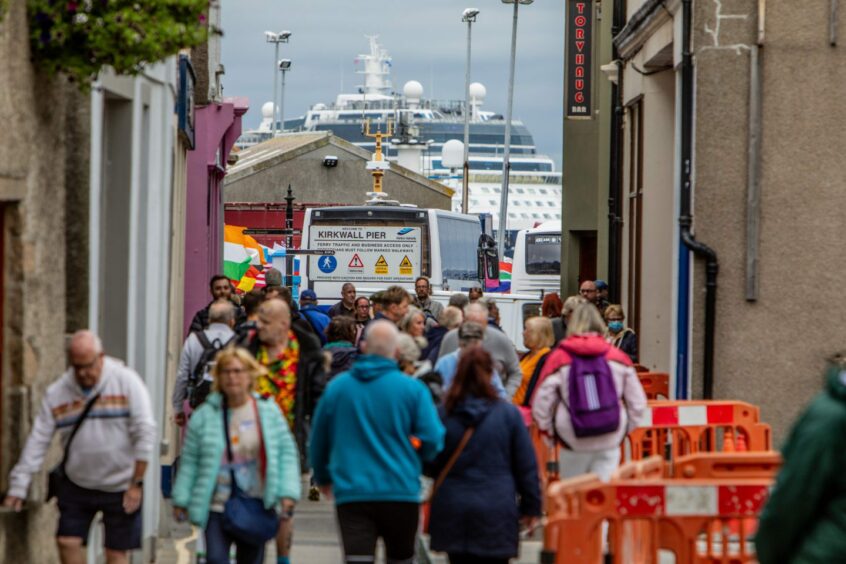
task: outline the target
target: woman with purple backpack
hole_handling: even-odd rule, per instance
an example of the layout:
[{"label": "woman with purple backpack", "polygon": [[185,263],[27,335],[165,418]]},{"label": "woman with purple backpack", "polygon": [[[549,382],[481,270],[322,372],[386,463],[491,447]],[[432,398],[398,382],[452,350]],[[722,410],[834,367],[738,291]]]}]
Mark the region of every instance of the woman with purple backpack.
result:
[{"label": "woman with purple backpack", "polygon": [[626,354],[610,345],[604,338],[606,327],[596,307],[591,304],[581,304],[574,310],[568,325],[567,338],[557,345],[548,357],[544,372],[549,375],[544,380],[533,401],[532,415],[540,430],[563,445],[560,461],[562,477],[567,478],[593,472],[604,481],[608,481],[620,462],[620,445],[629,431],[637,427],[645,415],[647,407],[646,396],[630,360]]}]

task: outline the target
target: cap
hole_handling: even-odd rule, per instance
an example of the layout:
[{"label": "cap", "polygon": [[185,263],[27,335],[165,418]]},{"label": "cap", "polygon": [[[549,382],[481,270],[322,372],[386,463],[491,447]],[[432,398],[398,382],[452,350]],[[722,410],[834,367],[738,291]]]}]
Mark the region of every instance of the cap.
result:
[{"label": "cap", "polygon": [[317,296],[314,291],[310,289],[305,289],[300,294],[300,301],[317,301]]},{"label": "cap", "polygon": [[269,268],[265,273],[265,282],[267,287],[274,286],[282,286],[282,273],[277,269],[273,268]]},{"label": "cap", "polygon": [[465,322],[458,328],[458,335],[459,341],[478,340],[483,340],[484,336],[484,329],[480,324],[473,322]]},{"label": "cap", "polygon": [[595,280],[595,285],[598,291],[599,290],[604,290],[608,289],[608,284],[603,280]]}]

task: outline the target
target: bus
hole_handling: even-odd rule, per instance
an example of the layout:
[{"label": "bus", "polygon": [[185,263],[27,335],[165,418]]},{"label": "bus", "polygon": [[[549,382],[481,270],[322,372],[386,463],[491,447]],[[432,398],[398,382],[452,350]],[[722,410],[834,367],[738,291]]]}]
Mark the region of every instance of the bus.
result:
[{"label": "bus", "polygon": [[516,238],[512,267],[511,292],[519,294],[531,294],[555,292],[560,292],[561,262],[561,221],[549,221],[532,228],[519,231]]},{"label": "bus", "polygon": [[385,288],[395,284],[413,291],[415,279],[421,275],[429,278],[432,289],[454,292],[467,290],[472,282],[481,282],[484,288],[498,283],[498,260],[495,250],[491,251],[490,237],[483,233],[479,217],[435,209],[423,209],[410,206],[379,204],[375,205],[330,207],[306,209],[303,223],[302,246],[310,250],[333,250],[336,254],[327,256],[309,255],[301,269],[302,287],[313,289],[320,300],[337,300],[344,282],[352,282],[358,287]]}]

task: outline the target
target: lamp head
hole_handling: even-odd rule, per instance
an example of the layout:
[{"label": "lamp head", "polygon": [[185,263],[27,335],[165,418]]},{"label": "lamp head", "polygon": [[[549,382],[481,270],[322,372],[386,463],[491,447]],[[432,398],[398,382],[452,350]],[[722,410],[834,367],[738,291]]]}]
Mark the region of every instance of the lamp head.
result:
[{"label": "lamp head", "polygon": [[481,10],[474,8],[468,8],[463,11],[462,18],[462,22],[475,22],[477,17]]},{"label": "lamp head", "polygon": [[513,4],[517,3],[521,4],[526,5],[532,4],[534,0],[500,0],[505,4]]},{"label": "lamp head", "polygon": [[291,59],[283,59],[279,60],[278,65],[279,70],[281,70],[286,71],[290,69],[292,63]]},{"label": "lamp head", "polygon": [[277,34],[273,32],[269,31],[265,31],[264,34],[267,42],[275,42],[277,39]]},{"label": "lamp head", "polygon": [[288,30],[282,30],[278,35],[280,40],[287,43],[289,39],[292,34],[292,32]]}]

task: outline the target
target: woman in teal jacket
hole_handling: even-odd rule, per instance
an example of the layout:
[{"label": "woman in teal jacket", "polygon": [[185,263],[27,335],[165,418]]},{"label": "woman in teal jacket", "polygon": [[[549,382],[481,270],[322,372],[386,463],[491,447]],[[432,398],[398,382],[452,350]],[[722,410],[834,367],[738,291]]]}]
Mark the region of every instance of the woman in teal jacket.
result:
[{"label": "woman in teal jacket", "polygon": [[[264,545],[253,545],[237,542],[222,527],[222,511],[231,491],[231,475],[235,478],[238,488],[249,496],[262,499],[265,509],[277,508],[284,517],[292,515],[294,504],[300,495],[300,479],[299,458],[294,440],[275,401],[261,399],[252,390],[262,368],[246,350],[232,347],[218,353],[214,370],[214,391],[191,416],[173,494],[174,515],[179,522],[188,518],[192,523],[205,529],[207,564],[228,563],[231,544],[236,544],[238,564],[257,564],[263,561]],[[228,409],[229,437],[232,448],[232,460],[228,456],[223,414],[224,399]]]}]

